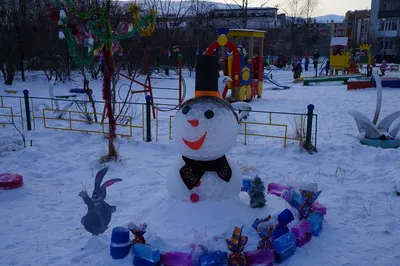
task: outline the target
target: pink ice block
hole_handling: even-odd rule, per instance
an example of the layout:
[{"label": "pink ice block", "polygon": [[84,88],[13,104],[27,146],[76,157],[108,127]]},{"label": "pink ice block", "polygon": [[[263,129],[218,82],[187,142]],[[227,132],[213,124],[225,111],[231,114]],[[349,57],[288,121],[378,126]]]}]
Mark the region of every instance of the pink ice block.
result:
[{"label": "pink ice block", "polygon": [[275,258],[274,259],[274,254],[272,250],[268,249],[259,249],[261,250],[257,250],[244,252],[244,254],[247,260],[248,266],[272,266]]},{"label": "pink ice block", "polygon": [[307,232],[304,236],[304,237],[297,239],[296,237],[296,245],[297,247],[301,247],[307,243],[311,240],[312,236],[311,232]]},{"label": "pink ice block", "polygon": [[316,201],[310,206],[312,206],[312,210],[316,212],[320,212],[324,215],[326,215],[327,209],[326,207],[321,204],[317,201]]},{"label": "pink ice block", "polygon": [[300,238],[304,237],[304,235],[308,232],[310,232],[311,228],[311,224],[306,220],[302,220],[291,228],[291,232],[295,234],[296,236],[296,238]]},{"label": "pink ice block", "polygon": [[296,238],[296,246],[299,247],[303,246],[305,244],[309,241],[310,241],[312,235],[311,234],[311,224],[306,220],[302,220],[291,228],[291,232],[295,234]]},{"label": "pink ice block", "polygon": [[271,182],[273,183],[268,184],[268,193],[271,194],[275,195],[279,197],[281,196],[281,195],[284,190],[289,190],[289,186],[288,188],[287,186],[275,183]]},{"label": "pink ice block", "polygon": [[160,258],[161,265],[162,264],[166,266],[191,266],[192,264],[191,255],[190,253],[178,252],[162,252]]}]

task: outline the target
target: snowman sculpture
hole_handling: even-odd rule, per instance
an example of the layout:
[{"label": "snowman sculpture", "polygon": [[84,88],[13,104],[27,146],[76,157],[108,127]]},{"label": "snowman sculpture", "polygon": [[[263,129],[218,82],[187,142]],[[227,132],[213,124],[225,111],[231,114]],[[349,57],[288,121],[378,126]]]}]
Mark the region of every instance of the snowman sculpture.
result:
[{"label": "snowman sculpture", "polygon": [[221,98],[218,89],[218,60],[216,56],[199,55],[196,60],[195,97],[183,103],[175,116],[173,121],[172,132],[173,143],[182,156],[170,168],[166,182],[168,190],[173,197],[180,200],[196,202],[200,200],[222,200],[238,196],[241,190],[242,176],[240,169],[236,163],[226,157],[226,153],[235,145],[238,131],[239,123],[237,115],[230,104]]}]

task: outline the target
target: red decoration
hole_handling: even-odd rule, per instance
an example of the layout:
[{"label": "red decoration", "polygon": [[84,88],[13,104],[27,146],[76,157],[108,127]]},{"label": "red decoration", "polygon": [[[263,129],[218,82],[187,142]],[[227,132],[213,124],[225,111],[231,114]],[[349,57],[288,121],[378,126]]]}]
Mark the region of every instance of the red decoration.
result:
[{"label": "red decoration", "polygon": [[55,9],[53,9],[55,8],[51,9],[49,13],[50,13],[49,16],[49,17],[51,21],[56,22],[58,21],[60,17],[59,16],[59,12]]},{"label": "red decoration", "polygon": [[21,175],[12,173],[3,173],[5,174],[0,174],[0,190],[2,189],[6,190],[15,189],[21,187],[23,184],[23,178]]},{"label": "red decoration", "polygon": [[199,181],[196,186],[197,187],[199,187],[201,185],[201,181]]},{"label": "red decoration", "polygon": [[199,195],[195,193],[192,193],[190,196],[191,201],[196,203],[197,202],[199,201]]}]

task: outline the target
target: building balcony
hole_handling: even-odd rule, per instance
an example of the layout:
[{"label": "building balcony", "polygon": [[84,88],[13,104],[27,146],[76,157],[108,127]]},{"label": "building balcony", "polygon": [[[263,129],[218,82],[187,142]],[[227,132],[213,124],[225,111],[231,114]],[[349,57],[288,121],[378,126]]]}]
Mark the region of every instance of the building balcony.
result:
[{"label": "building balcony", "polygon": [[379,37],[382,38],[394,38],[399,36],[399,34],[397,30],[392,30],[388,31],[379,31]]},{"label": "building balcony", "polygon": [[380,49],[380,54],[391,55],[396,55],[396,50],[394,49]]},{"label": "building balcony", "polygon": [[378,18],[389,18],[400,17],[400,10],[393,10],[391,11],[379,11],[378,16]]}]

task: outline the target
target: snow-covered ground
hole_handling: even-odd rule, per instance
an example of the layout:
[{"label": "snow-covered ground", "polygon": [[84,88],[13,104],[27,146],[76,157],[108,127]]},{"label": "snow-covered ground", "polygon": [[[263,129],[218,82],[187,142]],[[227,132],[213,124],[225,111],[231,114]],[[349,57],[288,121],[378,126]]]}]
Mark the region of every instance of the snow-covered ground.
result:
[{"label": "snow-covered ground", "polygon": [[[20,136],[12,126],[0,127],[0,173],[13,172],[23,175],[25,184],[21,189],[0,192],[0,265],[132,265],[131,255],[120,261],[113,261],[109,255],[109,245],[112,228],[118,226],[127,226],[129,221],[148,223],[148,232],[144,235],[151,245],[162,250],[189,251],[191,244],[205,244],[208,248],[227,250],[224,239],[229,238],[234,227],[245,225],[244,233],[250,237],[244,250],[254,250],[259,238],[251,226],[254,219],[276,214],[288,206],[283,200],[267,194],[267,207],[260,209],[253,209],[248,206],[248,195],[242,192],[239,199],[234,201],[187,203],[177,202],[169,197],[165,185],[169,166],[180,156],[168,140],[168,126],[170,113],[160,113],[159,142],[150,142],[142,142],[141,130],[134,131],[134,138],[119,138],[117,142],[121,161],[106,164],[110,167],[105,179],[118,178],[124,179],[108,188],[106,202],[117,207],[107,231],[102,235],[95,237],[86,232],[80,222],[82,216],[86,214],[86,206],[78,195],[81,190],[86,190],[91,194],[94,182],[94,174],[104,166],[99,160],[100,156],[107,152],[107,144],[102,135],[44,129],[40,127],[26,134],[29,146],[22,149]],[[314,104],[318,120],[318,152],[313,154],[302,151],[295,142],[289,142],[287,149],[283,148],[283,140],[271,139],[249,138],[247,145],[243,144],[243,136],[238,136],[237,144],[228,155],[239,164],[245,177],[261,176],[266,186],[269,182],[288,183],[301,181],[318,183],[323,192],[318,201],[328,208],[321,234],[303,247],[297,250],[295,255],[281,265],[400,265],[400,198],[396,194],[395,186],[400,187],[400,149],[379,149],[361,145],[358,140],[358,131],[353,118],[345,112],[350,109],[357,109],[372,118],[376,102],[376,89],[347,91],[345,85],[334,83],[305,86],[301,84],[289,84],[293,88],[286,90],[271,90],[272,84],[266,82],[263,97],[251,102],[253,109],[284,112],[306,112],[307,104]],[[48,96],[48,85],[43,74],[38,72],[28,74],[27,82],[23,84],[18,76],[12,88],[0,85],[0,96],[9,95],[3,90],[13,89],[18,91],[16,95],[22,95],[23,88],[28,88],[32,96]],[[384,88],[382,115],[399,110],[400,89]],[[83,83],[77,76],[76,83],[58,83],[55,87],[55,95],[69,94],[68,89],[78,87]],[[282,84],[291,81],[292,73],[288,71],[273,71],[273,78]],[[90,85],[97,100],[101,100],[101,81],[92,81]],[[189,98],[193,95],[194,79],[185,75]],[[262,121],[261,116],[253,112],[249,117],[249,121]],[[176,86],[176,81],[161,81],[157,83],[170,87]],[[9,101],[17,110],[19,103],[3,97],[4,105]],[[290,126],[294,117],[288,116],[282,119]]]}]

